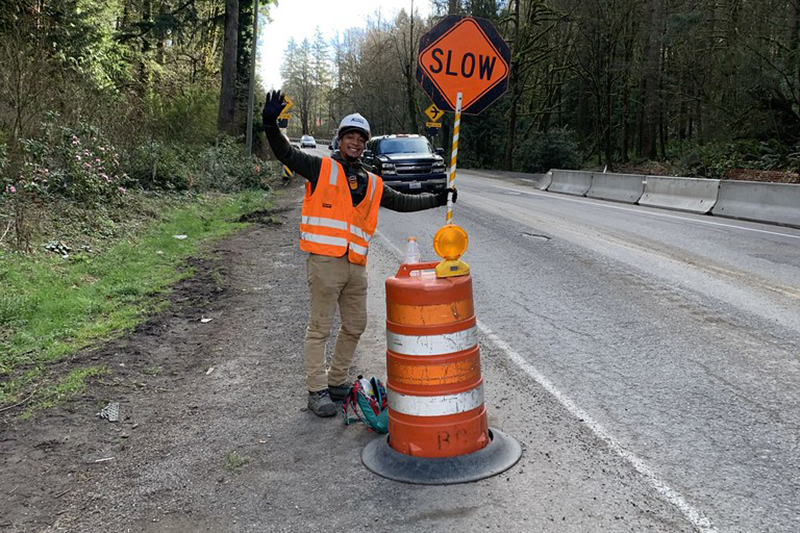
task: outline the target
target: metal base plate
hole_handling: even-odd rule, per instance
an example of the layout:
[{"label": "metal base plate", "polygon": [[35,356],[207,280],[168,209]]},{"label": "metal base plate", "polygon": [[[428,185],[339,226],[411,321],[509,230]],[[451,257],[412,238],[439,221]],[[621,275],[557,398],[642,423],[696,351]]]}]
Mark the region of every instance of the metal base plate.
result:
[{"label": "metal base plate", "polygon": [[416,457],[399,453],[389,446],[389,436],[384,436],[369,443],[362,451],[362,461],[366,468],[379,476],[406,483],[430,485],[439,485],[472,482],[499,474],[516,464],[522,453],[521,446],[511,437],[499,430],[490,428],[489,433],[491,441],[486,447],[470,454],[441,458]]}]

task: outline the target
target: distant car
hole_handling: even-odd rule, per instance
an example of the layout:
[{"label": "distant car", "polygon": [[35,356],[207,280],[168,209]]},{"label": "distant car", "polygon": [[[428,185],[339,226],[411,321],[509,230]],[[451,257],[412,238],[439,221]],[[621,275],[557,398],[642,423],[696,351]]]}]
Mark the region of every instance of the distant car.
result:
[{"label": "distant car", "polygon": [[334,151],[334,152],[338,150],[339,148],[339,141],[338,137],[335,137],[330,143],[328,149]]},{"label": "distant car", "polygon": [[316,148],[316,143],[315,138],[309,135],[303,135],[300,140],[300,147],[303,148],[309,147],[310,148]]},{"label": "distant car", "polygon": [[289,144],[296,147],[300,145],[299,144],[297,141],[292,141],[284,132],[283,136]]},{"label": "distant car", "polygon": [[404,192],[434,192],[444,189],[447,183],[446,166],[442,156],[445,151],[441,148],[434,150],[426,137],[415,134],[393,134],[374,137],[368,142],[364,154],[364,161],[373,166],[376,173],[380,175],[386,185]]}]

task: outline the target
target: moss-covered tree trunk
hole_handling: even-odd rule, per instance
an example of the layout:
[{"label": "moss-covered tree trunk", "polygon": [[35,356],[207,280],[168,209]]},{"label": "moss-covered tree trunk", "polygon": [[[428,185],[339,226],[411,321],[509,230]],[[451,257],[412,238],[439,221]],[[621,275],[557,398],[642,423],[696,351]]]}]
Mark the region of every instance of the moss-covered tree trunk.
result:
[{"label": "moss-covered tree trunk", "polygon": [[239,0],[225,0],[225,29],[221,78],[221,86],[219,106],[218,126],[219,130],[231,134],[235,134],[235,126],[234,122],[236,105],[236,84],[239,16]]}]

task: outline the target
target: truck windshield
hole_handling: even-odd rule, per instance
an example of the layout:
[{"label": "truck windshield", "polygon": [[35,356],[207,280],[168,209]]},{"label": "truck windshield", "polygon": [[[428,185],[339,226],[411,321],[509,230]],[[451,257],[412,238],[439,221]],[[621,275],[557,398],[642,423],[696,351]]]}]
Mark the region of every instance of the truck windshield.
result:
[{"label": "truck windshield", "polygon": [[379,143],[377,155],[383,154],[406,153],[430,153],[430,149],[427,140],[423,138],[416,137],[414,138],[408,138],[386,139]]}]

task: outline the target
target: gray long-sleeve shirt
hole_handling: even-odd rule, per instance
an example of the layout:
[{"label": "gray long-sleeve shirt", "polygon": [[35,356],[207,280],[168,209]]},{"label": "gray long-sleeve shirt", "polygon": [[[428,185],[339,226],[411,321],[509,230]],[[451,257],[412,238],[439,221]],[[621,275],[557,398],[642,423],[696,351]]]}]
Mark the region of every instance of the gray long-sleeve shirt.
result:
[{"label": "gray long-sleeve shirt", "polygon": [[[283,135],[277,126],[265,125],[266,136],[272,150],[278,160],[290,169],[305,178],[312,185],[312,190],[316,185],[322,163],[322,158],[302,151],[292,146]],[[384,184],[381,202],[381,206],[394,211],[403,212],[410,212],[439,207],[439,201],[436,195],[429,193],[423,193],[415,195],[398,192]],[[354,207],[359,204],[363,199],[366,193],[368,178],[366,172],[372,170],[359,159],[352,163],[345,160],[338,151],[331,156],[342,165],[348,178],[355,175],[357,179],[357,187],[350,190]]]}]

